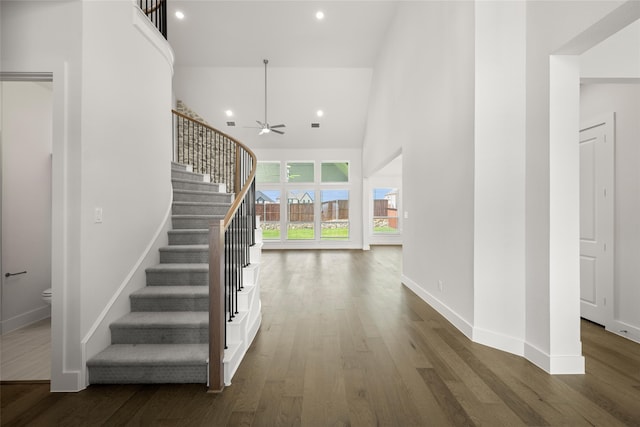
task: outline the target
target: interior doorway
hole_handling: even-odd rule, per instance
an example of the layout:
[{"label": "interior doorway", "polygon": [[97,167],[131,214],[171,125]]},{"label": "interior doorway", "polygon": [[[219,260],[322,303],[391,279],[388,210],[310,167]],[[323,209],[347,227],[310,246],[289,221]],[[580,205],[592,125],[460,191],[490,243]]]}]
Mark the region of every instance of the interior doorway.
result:
[{"label": "interior doorway", "polygon": [[22,75],[17,74],[8,79],[2,75],[0,96],[1,100],[2,161],[1,178],[2,185],[0,222],[2,231],[0,249],[1,268],[0,309],[0,330],[2,334],[2,380],[50,380],[51,328],[50,324],[51,308],[42,298],[43,291],[51,287],[51,261],[52,199],[51,195],[52,139],[52,80],[50,74],[35,79],[29,74]]},{"label": "interior doorway", "polygon": [[580,287],[581,317],[604,326],[612,316],[614,276],[614,150],[615,143],[613,128],[614,116],[613,114],[585,122],[581,126],[579,143],[580,151]]}]

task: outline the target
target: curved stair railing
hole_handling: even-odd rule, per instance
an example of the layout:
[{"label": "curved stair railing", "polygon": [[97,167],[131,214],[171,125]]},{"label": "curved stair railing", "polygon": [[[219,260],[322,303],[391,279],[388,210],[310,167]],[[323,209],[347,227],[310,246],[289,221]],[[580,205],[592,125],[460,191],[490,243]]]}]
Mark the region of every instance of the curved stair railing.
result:
[{"label": "curved stair railing", "polygon": [[153,24],[161,33],[166,40],[167,38],[167,4],[166,0],[138,0],[138,5],[142,11],[149,19]]},{"label": "curved stair railing", "polygon": [[213,182],[225,184],[227,193],[235,193],[235,198],[224,219],[210,223],[209,235],[209,392],[220,392],[224,387],[224,350],[226,346],[226,323],[233,322],[238,310],[238,293],[243,287],[243,268],[249,264],[250,247],[255,244],[255,177],[257,162],[255,154],[244,144],[210,126],[172,109],[174,121],[174,139],[177,149],[177,162],[193,166],[194,172],[210,175]]}]

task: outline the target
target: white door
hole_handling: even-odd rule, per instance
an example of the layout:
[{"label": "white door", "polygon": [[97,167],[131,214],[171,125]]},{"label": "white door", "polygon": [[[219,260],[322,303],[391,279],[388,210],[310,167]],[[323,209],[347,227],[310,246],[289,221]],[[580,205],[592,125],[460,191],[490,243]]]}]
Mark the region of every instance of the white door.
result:
[{"label": "white door", "polygon": [[613,136],[614,114],[585,123],[581,128],[579,142],[580,140],[580,279],[581,317],[605,326],[612,317],[613,301],[613,247],[614,226],[613,222],[614,198],[614,140]]}]

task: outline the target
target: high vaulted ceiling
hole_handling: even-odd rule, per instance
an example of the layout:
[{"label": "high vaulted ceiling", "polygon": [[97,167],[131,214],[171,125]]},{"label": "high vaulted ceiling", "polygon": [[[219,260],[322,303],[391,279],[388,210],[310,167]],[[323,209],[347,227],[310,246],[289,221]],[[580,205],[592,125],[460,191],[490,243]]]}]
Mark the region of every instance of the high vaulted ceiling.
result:
[{"label": "high vaulted ceiling", "polygon": [[[175,51],[177,66],[256,67],[261,66],[263,57],[280,67],[348,68],[355,67],[372,67],[390,21],[393,17],[396,1],[309,1],[305,0],[263,1],[174,0],[169,3],[169,39]],[[175,13],[178,9],[185,14],[184,20],[176,20]],[[317,11],[322,11],[325,16],[322,21],[315,18]]]},{"label": "high vaulted ceiling", "polygon": [[[176,57],[174,85],[176,96],[199,113],[210,123],[253,147],[268,148],[360,148],[363,140],[372,69],[395,11],[396,1],[311,1],[301,0],[279,1],[221,1],[211,0],[189,1],[173,0],[169,5],[168,38]],[[285,135],[257,135],[258,130],[246,126],[256,126],[256,120],[264,120],[264,59],[268,59],[268,118],[271,125],[285,123]],[[233,110],[236,127],[227,127],[224,113],[228,109]],[[183,20],[176,19],[175,13],[178,9],[186,15]],[[325,14],[323,21],[316,19],[318,10]],[[326,114],[319,119],[315,114],[320,108]],[[321,128],[311,128],[313,122],[319,123]]]}]

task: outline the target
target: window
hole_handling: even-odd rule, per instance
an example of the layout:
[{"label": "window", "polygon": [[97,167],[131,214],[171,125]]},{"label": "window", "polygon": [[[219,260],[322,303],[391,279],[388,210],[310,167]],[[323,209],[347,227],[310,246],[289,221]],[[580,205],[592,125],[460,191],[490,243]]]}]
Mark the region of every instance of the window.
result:
[{"label": "window", "polygon": [[315,192],[312,190],[296,190],[287,192],[287,222],[287,239],[292,240],[311,240],[315,239],[315,221],[314,208]]},{"label": "window", "polygon": [[348,162],[323,162],[321,165],[321,182],[325,183],[336,182],[349,182],[349,166]]},{"label": "window", "polygon": [[256,215],[259,215],[261,219],[261,223],[262,235],[264,240],[280,240],[281,235],[280,226],[280,190],[256,190]]},{"label": "window", "polygon": [[314,183],[314,162],[291,162],[287,164],[287,182],[294,183]]},{"label": "window", "polygon": [[350,161],[321,161],[289,160],[284,158],[279,161],[259,161],[256,174],[256,210],[261,219],[262,239],[270,244],[292,242],[321,243],[327,247],[342,245],[354,237],[350,229],[350,206],[349,199],[352,189],[350,182]]},{"label": "window", "polygon": [[390,234],[399,233],[398,224],[398,213],[397,209],[398,193],[397,188],[373,188],[373,233]]},{"label": "window", "polygon": [[256,182],[260,184],[261,183],[280,183],[280,162],[258,162],[256,170]]},{"label": "window", "polygon": [[321,190],[321,239],[338,240],[347,240],[349,237],[349,194],[348,190]]}]

